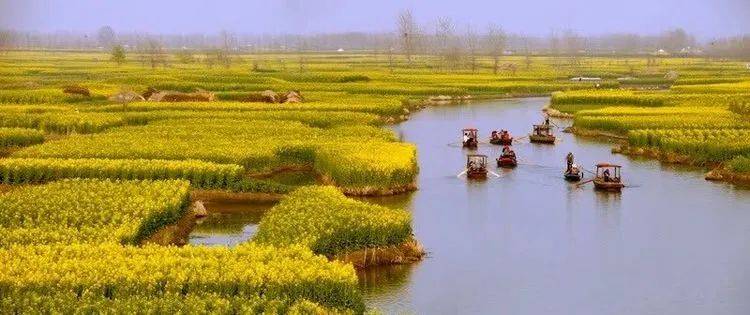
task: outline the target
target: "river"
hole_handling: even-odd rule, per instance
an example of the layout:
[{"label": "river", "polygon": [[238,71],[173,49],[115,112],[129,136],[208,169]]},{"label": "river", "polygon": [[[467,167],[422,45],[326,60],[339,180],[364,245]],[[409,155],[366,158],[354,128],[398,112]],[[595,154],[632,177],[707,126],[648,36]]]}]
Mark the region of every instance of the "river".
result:
[{"label": "river", "polygon": [[[520,165],[514,170],[493,170],[502,176],[482,182],[471,182],[456,176],[463,168],[467,151],[449,143],[459,141],[462,127],[476,127],[485,141],[491,130],[507,129],[518,138],[529,133],[532,124],[542,122],[541,108],[549,102],[549,98],[528,98],[451,106],[431,107],[412,114],[411,119],[393,128],[407,141],[418,145],[420,172],[418,182],[420,189],[407,198],[400,197],[394,202],[411,208],[415,233],[430,254],[428,258],[415,266],[384,268],[360,274],[369,307],[376,307],[387,313],[456,314],[750,314],[750,191],[730,185],[707,182],[703,178],[704,170],[666,165],[650,160],[636,160],[610,153],[611,144],[557,133],[561,141],[557,145],[514,144]],[[592,170],[594,163],[604,161],[622,164],[624,181],[631,186],[619,194],[595,192],[591,184],[577,188],[561,179],[566,152],[574,152],[577,162]],[[499,146],[481,145],[478,151],[494,158],[499,155]],[[558,126],[569,125],[569,121],[552,120]]]},{"label": "river", "polygon": [[[508,129],[516,138],[526,135],[534,124],[542,121],[540,109],[549,102],[548,97],[491,101],[471,104],[431,107],[414,113],[409,120],[392,128],[406,141],[418,145],[420,171],[418,182],[420,189],[412,194],[386,198],[367,198],[370,202],[411,209],[415,235],[429,253],[425,260],[414,265],[377,268],[360,273],[361,286],[368,305],[387,313],[457,314],[750,314],[750,190],[727,184],[705,182],[702,169],[662,164],[656,161],[630,158],[610,153],[610,143],[557,133],[561,141],[555,145],[514,144],[520,165],[512,170],[490,169],[501,176],[481,182],[472,182],[455,176],[463,170],[467,151],[457,145],[464,127],[476,127],[485,142],[491,130]],[[624,181],[630,186],[621,193],[595,192],[591,184],[578,188],[562,179],[566,152],[573,152],[578,163],[590,170],[597,161],[622,164]],[[211,218],[207,229],[199,227],[190,242],[203,244],[234,243],[252,236],[259,216],[241,217],[227,215]],[[484,144],[476,152],[487,154],[492,160],[499,155],[500,147]],[[232,229],[220,228],[218,238],[211,227],[221,226],[222,217],[232,223]],[[559,126],[569,125],[570,121],[552,120]]]}]

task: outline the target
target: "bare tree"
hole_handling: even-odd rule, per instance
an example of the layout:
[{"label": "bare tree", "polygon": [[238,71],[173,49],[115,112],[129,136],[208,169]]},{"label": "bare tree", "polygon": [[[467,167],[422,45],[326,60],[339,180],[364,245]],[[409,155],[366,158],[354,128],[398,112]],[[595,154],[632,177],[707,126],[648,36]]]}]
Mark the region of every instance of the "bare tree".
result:
[{"label": "bare tree", "polygon": [[392,73],[394,69],[394,50],[393,43],[389,42],[386,48],[386,52],[388,63],[388,67],[390,72]]},{"label": "bare tree", "polygon": [[401,41],[401,45],[402,51],[406,58],[410,67],[413,62],[413,56],[416,52],[417,41],[419,34],[419,28],[415,20],[411,10],[403,10],[398,17],[398,23],[399,37]]},{"label": "bare tree", "polygon": [[158,40],[154,39],[148,39],[146,43],[145,56],[144,61],[149,64],[152,69],[154,69],[159,65],[166,66],[167,60],[166,55],[164,52],[162,45]]},{"label": "bare tree", "polygon": [[221,54],[217,54],[217,61],[221,64],[225,66],[225,68],[231,68],[231,54],[233,50],[232,48],[234,43],[234,35],[229,32],[225,30],[220,31],[220,36],[222,48],[220,49],[222,52]]},{"label": "bare tree", "polygon": [[570,58],[570,65],[575,68],[578,68],[580,65],[580,61],[578,57],[579,52],[582,48],[582,40],[577,33],[572,30],[566,30],[563,34],[563,41],[565,48],[565,52]]},{"label": "bare tree", "polygon": [[9,31],[4,31],[0,30],[0,53],[4,52],[10,49],[13,45],[14,36],[12,35],[14,34]]},{"label": "bare tree", "polygon": [[467,29],[466,38],[466,45],[468,49],[469,57],[469,65],[472,73],[476,73],[477,63],[477,58],[478,40],[477,35],[473,28],[470,25]]},{"label": "bare tree", "polygon": [[526,71],[530,71],[533,61],[531,57],[532,52],[531,52],[527,38],[525,38],[524,41],[525,42],[524,47],[524,53],[525,57],[524,58],[524,62],[526,66]]},{"label": "bare tree", "polygon": [[455,40],[455,28],[452,20],[448,17],[439,17],[437,21],[437,27],[435,31],[435,36],[436,44],[435,51],[438,56],[440,56],[441,66],[444,68],[449,68],[453,69],[460,59],[461,57],[460,48],[454,44]]},{"label": "bare tree", "polygon": [[490,25],[488,29],[488,33],[487,38],[488,40],[489,52],[493,59],[493,74],[497,75],[499,70],[499,64],[500,58],[505,50],[506,40],[506,35],[504,31],[499,27],[495,25]]},{"label": "bare tree", "polygon": [[306,40],[302,37],[300,36],[298,40],[299,40],[298,46],[299,64],[299,70],[300,72],[304,72],[306,71],[307,59],[305,54],[307,49],[307,44]]},{"label": "bare tree", "polygon": [[553,32],[552,32],[549,37],[549,51],[551,55],[558,55],[560,52],[560,40],[557,35]]}]

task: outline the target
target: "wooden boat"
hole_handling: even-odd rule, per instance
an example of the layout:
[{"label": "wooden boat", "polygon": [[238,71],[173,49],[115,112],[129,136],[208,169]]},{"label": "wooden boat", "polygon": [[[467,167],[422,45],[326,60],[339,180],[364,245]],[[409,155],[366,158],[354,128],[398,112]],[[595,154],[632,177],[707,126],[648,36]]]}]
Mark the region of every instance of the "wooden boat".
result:
[{"label": "wooden boat", "polygon": [[541,125],[533,125],[533,132],[529,136],[529,140],[533,143],[537,143],[554,144],[556,139],[552,132],[550,125],[545,124]]},{"label": "wooden boat", "polygon": [[513,139],[511,135],[506,131],[501,131],[498,136],[495,135],[499,134],[494,131],[493,130],[493,135],[490,139],[489,143],[496,145],[512,145]]},{"label": "wooden boat", "polygon": [[569,181],[574,182],[580,181],[583,177],[583,173],[577,165],[573,164],[570,171],[565,170],[564,175],[565,180]]},{"label": "wooden boat", "polygon": [[497,165],[498,167],[507,168],[512,168],[517,166],[517,159],[515,155],[516,154],[504,154],[497,158]]},{"label": "wooden boat", "polygon": [[596,174],[593,180],[594,185],[597,190],[616,192],[620,192],[624,185],[621,180],[621,166],[613,164],[605,163],[601,163],[596,165]]},{"label": "wooden boat", "polygon": [[476,180],[486,179],[488,174],[487,165],[487,155],[471,154],[467,155],[467,159],[466,170],[467,178],[472,179],[478,179]]},{"label": "wooden boat", "polygon": [[466,140],[462,139],[462,145],[464,148],[475,149],[478,147],[478,130],[474,128],[464,128],[466,129],[462,129],[462,135],[466,137]]}]

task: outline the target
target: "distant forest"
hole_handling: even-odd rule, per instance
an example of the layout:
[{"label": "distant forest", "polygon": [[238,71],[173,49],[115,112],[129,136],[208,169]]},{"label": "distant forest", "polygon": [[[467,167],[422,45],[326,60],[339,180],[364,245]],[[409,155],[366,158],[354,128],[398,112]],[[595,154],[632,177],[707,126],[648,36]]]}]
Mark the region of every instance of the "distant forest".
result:
[{"label": "distant forest", "polygon": [[187,50],[202,51],[219,49],[229,52],[259,53],[270,52],[290,52],[339,51],[404,54],[408,56],[423,54],[448,55],[471,54],[486,55],[637,55],[704,56],[745,59],[750,59],[750,34],[699,42],[690,33],[678,28],[658,35],[614,34],[583,36],[573,30],[553,32],[544,37],[507,33],[499,26],[492,25],[482,28],[456,25],[450,18],[439,18],[434,25],[418,25],[409,10],[399,14],[392,32],[384,33],[363,33],[359,32],[305,35],[268,35],[246,34],[224,31],[212,34],[160,34],[117,32],[107,25],[88,33],[58,32],[50,33],[30,32],[11,30],[0,30],[0,50],[24,49],[77,50],[108,50],[117,45],[131,51],[145,50],[156,45],[166,50]]}]

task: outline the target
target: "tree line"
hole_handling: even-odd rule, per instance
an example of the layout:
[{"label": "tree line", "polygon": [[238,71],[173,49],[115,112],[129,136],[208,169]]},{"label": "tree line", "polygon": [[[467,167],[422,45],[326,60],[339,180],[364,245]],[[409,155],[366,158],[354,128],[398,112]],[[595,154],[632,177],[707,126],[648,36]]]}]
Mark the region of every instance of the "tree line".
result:
[{"label": "tree line", "polygon": [[439,17],[433,23],[419,24],[411,11],[407,10],[397,14],[393,32],[371,33],[356,32],[306,35],[283,34],[275,35],[241,34],[229,31],[222,31],[216,34],[175,34],[117,33],[108,25],[91,34],[64,32],[47,33],[0,30],[0,49],[61,49],[84,50],[110,50],[117,45],[128,51],[139,52],[158,50],[185,50],[212,51],[216,54],[242,52],[294,52],[317,51],[363,51],[402,55],[410,64],[416,55],[432,55],[441,58],[441,67],[449,68],[455,66],[459,61],[468,62],[470,67],[475,67],[476,56],[491,56],[499,68],[498,56],[509,54],[522,55],[641,55],[658,54],[684,56],[701,55],[750,59],[750,34],[729,38],[722,38],[700,43],[691,34],[679,28],[656,35],[612,34],[585,37],[574,30],[551,32],[546,36],[535,36],[507,33],[498,25],[458,25],[448,17]]}]

